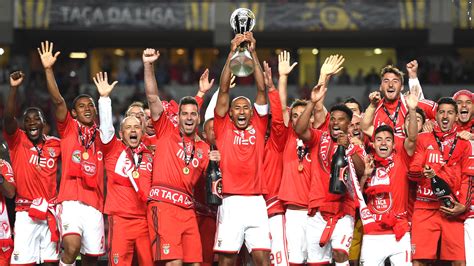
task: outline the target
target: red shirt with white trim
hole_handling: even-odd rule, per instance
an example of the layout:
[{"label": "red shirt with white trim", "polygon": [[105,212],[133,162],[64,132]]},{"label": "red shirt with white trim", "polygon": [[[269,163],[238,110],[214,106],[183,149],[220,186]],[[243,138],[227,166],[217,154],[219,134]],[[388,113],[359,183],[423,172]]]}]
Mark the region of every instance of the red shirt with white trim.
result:
[{"label": "red shirt with white trim", "polygon": [[223,181],[223,193],[234,195],[258,195],[267,193],[265,181],[262,177],[264,148],[265,144],[265,134],[268,121],[268,116],[260,116],[254,108],[254,113],[247,128],[243,130],[237,128],[227,114],[223,118],[215,112],[214,121],[214,130],[218,149],[221,153],[221,160],[220,164]]},{"label": "red shirt with white trim", "polygon": [[270,135],[266,142],[265,146],[263,168],[264,169],[263,174],[266,184],[268,190],[268,194],[264,195],[267,205],[267,211],[268,215],[273,215],[279,213],[284,213],[283,205],[278,198],[278,194],[280,187],[283,169],[283,150],[285,145],[287,132],[283,119],[283,115],[280,98],[277,90],[272,90],[268,92],[272,116],[271,119],[271,130]]},{"label": "red shirt with white trim", "polygon": [[[169,187],[186,193],[192,197],[194,188],[198,180],[206,170],[209,162],[209,145],[198,137],[192,139],[183,135],[183,139],[180,135],[179,128],[174,126],[172,122],[164,115],[161,115],[159,119],[153,123],[158,140],[157,147],[154,157],[152,185],[157,185]],[[188,165],[189,173],[185,174],[183,170],[186,167],[185,160],[186,155],[190,158],[194,146],[194,154]]]},{"label": "red shirt with white trim", "polygon": [[[374,229],[370,234],[393,234],[393,230],[383,226],[381,222],[383,216],[390,215],[397,216],[401,219],[407,221],[407,214],[409,195],[409,181],[407,175],[410,158],[404,147],[404,138],[402,138],[395,136],[394,143],[394,149],[391,156],[392,162],[387,167],[377,166],[375,170],[377,173],[379,178],[389,178],[388,192],[383,192],[373,195],[367,195],[367,206],[373,215],[374,215],[377,222]],[[366,185],[370,188],[371,179],[367,179]]]},{"label": "red shirt with white trim", "polygon": [[51,200],[57,196],[57,183],[56,179],[58,167],[58,160],[61,153],[59,138],[43,135],[44,142],[36,147],[33,144],[28,138],[24,131],[17,129],[12,135],[8,135],[4,130],[4,136],[9,148],[10,157],[12,162],[12,167],[16,177],[16,194],[17,198],[23,198],[31,201],[41,197],[47,200]]},{"label": "red shirt with white trim", "polygon": [[[97,130],[96,136],[94,141],[88,150],[89,159],[87,164],[82,165],[80,161],[83,161],[82,154],[85,149],[81,144],[78,128],[78,121],[72,118],[68,111],[66,118],[63,122],[57,120],[57,127],[61,139],[62,167],[62,174],[58,198],[58,202],[67,201],[79,201],[93,207],[102,212],[104,204],[104,172],[102,144]],[[93,173],[96,185],[93,187],[86,185],[82,177],[71,175],[72,169],[80,166],[81,172]]]},{"label": "red shirt with white trim", "polygon": [[[146,200],[151,184],[152,170],[153,160],[151,152],[146,149],[141,152],[139,156],[141,155],[140,164],[135,167],[135,164],[131,161],[133,154],[130,149],[121,141],[115,137],[108,143],[103,145],[104,159],[105,167],[107,175],[107,193],[105,203],[104,213],[111,215],[119,215],[125,217],[146,217]],[[142,194],[141,196],[134,188],[129,178],[131,175]],[[138,171],[139,175],[136,179],[133,176],[133,171]]]}]

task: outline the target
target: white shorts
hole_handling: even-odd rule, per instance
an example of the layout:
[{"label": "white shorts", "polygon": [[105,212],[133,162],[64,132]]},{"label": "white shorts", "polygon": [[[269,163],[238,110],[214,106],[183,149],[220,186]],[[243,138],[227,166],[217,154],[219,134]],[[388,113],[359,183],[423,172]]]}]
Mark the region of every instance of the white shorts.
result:
[{"label": "white shorts", "polygon": [[307,244],[307,236],[306,238],[308,218],[307,210],[297,210],[287,209],[285,214],[286,220],[286,227],[288,246],[288,250],[289,262],[295,264],[303,264],[306,262],[308,255]]},{"label": "white shorts", "polygon": [[214,244],[214,252],[229,253],[233,254],[238,253],[244,241],[247,248],[250,252],[257,250],[271,251],[270,235],[269,230],[269,223],[266,208],[266,203],[262,196],[247,196],[234,195],[224,197],[221,205],[219,206],[217,218],[218,218],[215,243]]},{"label": "white shorts", "polygon": [[384,266],[386,258],[390,258],[391,265],[395,266],[402,265],[412,265],[411,260],[411,250],[410,233],[407,232],[399,241],[396,241],[394,234],[384,235],[363,235],[360,261],[361,265],[368,266]]},{"label": "white shorts", "polygon": [[39,264],[45,262],[55,262],[59,261],[59,251],[55,242],[51,242],[51,234],[46,220],[42,221],[34,220],[30,218],[27,211],[17,211],[14,230],[14,249],[11,258],[11,265],[22,264]]},{"label": "white shorts", "polygon": [[319,246],[320,239],[327,223],[321,215],[319,211],[312,217],[308,217],[307,233],[308,245],[308,259],[307,263],[330,263],[332,260],[332,250],[342,251],[348,254],[352,239],[353,229],[354,231],[354,218],[348,215],[346,215],[339,219],[336,224],[330,239],[326,245],[322,247]]},{"label": "white shorts", "polygon": [[81,236],[81,254],[91,256],[101,256],[105,254],[104,222],[102,213],[96,209],[79,201],[65,201],[58,205],[58,209],[60,224],[60,229],[62,237],[69,235],[77,235]]},{"label": "white shorts", "polygon": [[465,220],[464,225],[464,234],[466,260],[466,266],[474,266],[474,218],[469,218]]},{"label": "white shorts", "polygon": [[285,217],[283,214],[279,214],[273,216],[269,218],[269,224],[271,240],[271,245],[270,264],[277,266],[289,266],[288,259],[288,254],[285,223],[286,224]]}]

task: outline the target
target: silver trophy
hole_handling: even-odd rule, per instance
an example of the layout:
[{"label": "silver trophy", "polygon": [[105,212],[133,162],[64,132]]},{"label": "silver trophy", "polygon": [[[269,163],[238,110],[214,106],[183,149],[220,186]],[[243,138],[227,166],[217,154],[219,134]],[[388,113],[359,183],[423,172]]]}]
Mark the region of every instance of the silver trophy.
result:
[{"label": "silver trophy", "polygon": [[[250,53],[247,48],[248,44],[244,41],[237,49],[232,57],[230,61],[230,65],[231,71],[235,76],[240,77],[246,77],[254,72],[254,66],[253,59]],[[255,25],[255,17],[254,13],[250,10],[246,8],[237,8],[232,14],[230,18],[230,24],[236,34],[240,33],[241,35],[245,32],[252,31]]]}]

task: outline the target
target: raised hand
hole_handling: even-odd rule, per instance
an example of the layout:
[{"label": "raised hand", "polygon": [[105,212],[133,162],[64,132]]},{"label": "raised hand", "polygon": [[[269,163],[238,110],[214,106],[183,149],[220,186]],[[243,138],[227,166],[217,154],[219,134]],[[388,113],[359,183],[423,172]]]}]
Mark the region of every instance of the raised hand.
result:
[{"label": "raised hand", "polygon": [[248,50],[251,52],[254,52],[256,48],[256,41],[254,37],[253,36],[253,32],[245,32],[244,34],[245,40],[249,42],[248,46]]},{"label": "raised hand", "polygon": [[286,51],[284,51],[278,55],[278,60],[279,62],[278,67],[279,75],[282,76],[288,76],[289,74],[298,63],[296,62],[294,62],[290,67],[290,53]]},{"label": "raised hand", "polygon": [[97,76],[92,78],[97,88],[98,92],[101,97],[108,97],[116,84],[119,82],[115,81],[111,84],[108,83],[108,79],[107,72],[100,72],[95,75]]},{"label": "raised hand", "polygon": [[345,59],[342,55],[332,55],[325,59],[325,61],[321,67],[321,75],[326,75],[330,76],[334,75],[338,73],[343,69],[342,64],[344,63]]},{"label": "raised hand", "polygon": [[153,64],[160,56],[160,55],[159,51],[151,48],[148,48],[143,51],[142,59],[144,64],[149,63],[149,64]]},{"label": "raised hand", "polygon": [[232,52],[236,51],[239,46],[242,42],[246,41],[246,39],[244,35],[242,34],[236,34],[232,40],[231,43],[231,50]]},{"label": "raised hand", "polygon": [[375,107],[376,107],[381,99],[381,96],[379,91],[373,91],[375,92],[371,92],[369,95],[370,104],[374,106]]},{"label": "raised hand", "polygon": [[229,88],[231,89],[235,87],[236,85],[235,81],[236,77],[236,76],[231,73],[230,87]]},{"label": "raised hand", "polygon": [[264,70],[263,75],[264,73],[264,79],[265,85],[268,89],[273,88],[274,88],[274,84],[273,82],[271,69],[267,62],[265,60],[263,63]]},{"label": "raised hand", "polygon": [[324,83],[320,83],[322,84],[318,84],[314,87],[313,88],[311,92],[311,101],[314,103],[316,103],[320,101],[324,96],[327,90],[327,88]]},{"label": "raised hand", "polygon": [[[413,86],[416,87],[412,90],[410,90],[410,92],[406,97],[406,101],[409,108],[410,109],[415,110],[418,104],[419,95],[420,91],[419,86]],[[415,88],[418,87],[418,89]]]},{"label": "raised hand", "polygon": [[22,83],[24,79],[25,75],[22,71],[16,71],[10,74],[10,86],[14,88],[15,88],[19,87]]},{"label": "raised hand", "polygon": [[42,64],[45,69],[50,68],[52,68],[58,57],[60,53],[58,50],[53,57],[53,42],[45,41],[46,42],[41,42],[41,49],[37,48],[39,54],[41,59]]},{"label": "raised hand", "polygon": [[[206,69],[201,76],[199,80],[199,92],[200,92],[204,94],[212,88],[214,81],[214,79],[213,78],[210,82],[209,79],[209,71],[210,70]],[[231,82],[232,84],[232,81]]]},{"label": "raised hand", "polygon": [[346,134],[341,132],[341,134],[340,132],[337,138],[337,144],[341,146],[343,146],[347,148],[348,147],[350,143],[349,136]]},{"label": "raised hand", "polygon": [[412,60],[412,61],[408,63],[407,62],[406,69],[408,73],[409,78],[417,78],[418,63],[417,60]]}]

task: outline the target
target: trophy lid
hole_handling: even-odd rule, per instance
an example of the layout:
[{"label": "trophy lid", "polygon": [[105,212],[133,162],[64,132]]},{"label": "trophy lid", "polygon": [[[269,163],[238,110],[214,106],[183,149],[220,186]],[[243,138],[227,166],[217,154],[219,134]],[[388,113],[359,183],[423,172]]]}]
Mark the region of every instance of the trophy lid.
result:
[{"label": "trophy lid", "polygon": [[253,12],[249,9],[245,8],[237,8],[231,15],[230,20],[230,24],[233,29],[235,33],[243,33],[248,31],[252,31],[255,25],[255,16]]}]

